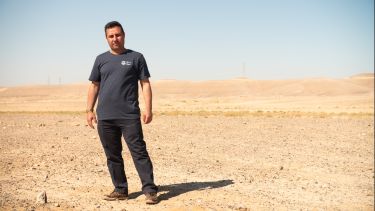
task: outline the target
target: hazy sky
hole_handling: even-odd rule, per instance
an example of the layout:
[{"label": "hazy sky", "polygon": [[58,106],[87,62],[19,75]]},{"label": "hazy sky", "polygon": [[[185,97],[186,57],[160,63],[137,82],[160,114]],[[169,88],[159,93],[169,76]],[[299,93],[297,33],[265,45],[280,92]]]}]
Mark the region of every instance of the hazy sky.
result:
[{"label": "hazy sky", "polygon": [[123,24],[126,35],[126,47],[143,53],[148,64],[153,80],[164,79],[208,80],[227,79],[243,76],[253,79],[280,79],[314,77],[325,77],[340,78],[364,72],[374,72],[374,0],[230,0],[148,1],[136,1],[48,0],[0,0],[0,86],[9,86],[29,84],[48,84],[87,82],[95,57],[108,49],[104,34],[104,26],[108,21],[116,20]]}]

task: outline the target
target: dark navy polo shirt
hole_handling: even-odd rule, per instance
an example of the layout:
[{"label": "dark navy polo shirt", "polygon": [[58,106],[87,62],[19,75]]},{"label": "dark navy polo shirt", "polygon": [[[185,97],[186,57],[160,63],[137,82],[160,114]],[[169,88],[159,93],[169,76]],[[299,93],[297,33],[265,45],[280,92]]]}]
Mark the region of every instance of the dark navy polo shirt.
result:
[{"label": "dark navy polo shirt", "polygon": [[100,88],[98,97],[97,114],[98,120],[119,119],[135,119],[140,118],[140,111],[138,99],[138,80],[146,79],[150,77],[147,65],[145,59],[141,53],[127,49],[125,52],[119,55],[115,55],[109,52],[109,51],[99,55],[96,59],[89,79],[91,81],[100,82]]}]

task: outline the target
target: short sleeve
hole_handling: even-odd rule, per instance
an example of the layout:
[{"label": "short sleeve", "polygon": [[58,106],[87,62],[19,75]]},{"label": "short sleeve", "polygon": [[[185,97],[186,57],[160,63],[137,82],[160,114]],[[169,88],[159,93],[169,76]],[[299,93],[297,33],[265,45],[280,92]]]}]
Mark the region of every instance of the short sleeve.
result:
[{"label": "short sleeve", "polygon": [[150,75],[147,65],[146,61],[143,55],[141,55],[138,60],[138,80],[141,80],[146,79],[150,77]]},{"label": "short sleeve", "polygon": [[97,57],[94,63],[89,79],[90,81],[94,81],[99,82],[101,81],[100,70],[100,62],[99,57]]}]

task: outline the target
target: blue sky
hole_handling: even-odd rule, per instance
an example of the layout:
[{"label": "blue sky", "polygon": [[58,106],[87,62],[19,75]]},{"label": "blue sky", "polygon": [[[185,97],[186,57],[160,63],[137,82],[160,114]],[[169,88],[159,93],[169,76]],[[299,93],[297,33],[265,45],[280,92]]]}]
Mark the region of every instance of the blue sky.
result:
[{"label": "blue sky", "polygon": [[166,79],[193,80],[213,80],[228,79],[245,76],[251,79],[282,79],[316,77],[341,78],[360,73],[374,71],[374,0],[237,0],[231,1],[209,0],[169,1],[165,0],[155,1],[140,1],[38,0],[0,0],[0,86],[10,86],[32,84],[43,84],[74,83],[87,82],[96,55],[108,50],[103,28],[106,23],[113,20],[121,22],[126,32],[126,47],[143,53],[147,61],[153,80]]}]

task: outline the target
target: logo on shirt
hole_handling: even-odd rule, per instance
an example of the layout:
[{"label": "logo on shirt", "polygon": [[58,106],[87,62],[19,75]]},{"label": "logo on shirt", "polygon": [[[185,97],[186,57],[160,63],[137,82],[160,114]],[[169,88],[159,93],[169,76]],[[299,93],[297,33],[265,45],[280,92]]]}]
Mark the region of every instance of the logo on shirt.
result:
[{"label": "logo on shirt", "polygon": [[126,65],[132,65],[132,62],[128,61],[121,61],[121,65],[125,66]]}]

